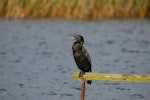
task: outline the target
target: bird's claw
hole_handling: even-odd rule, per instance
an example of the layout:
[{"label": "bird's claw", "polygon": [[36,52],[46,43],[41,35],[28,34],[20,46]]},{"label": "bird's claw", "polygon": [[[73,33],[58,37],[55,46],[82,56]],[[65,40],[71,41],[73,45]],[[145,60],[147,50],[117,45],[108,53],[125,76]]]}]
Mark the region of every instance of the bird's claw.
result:
[{"label": "bird's claw", "polygon": [[82,76],[86,73],[82,71],[79,73],[79,77],[84,77]]}]

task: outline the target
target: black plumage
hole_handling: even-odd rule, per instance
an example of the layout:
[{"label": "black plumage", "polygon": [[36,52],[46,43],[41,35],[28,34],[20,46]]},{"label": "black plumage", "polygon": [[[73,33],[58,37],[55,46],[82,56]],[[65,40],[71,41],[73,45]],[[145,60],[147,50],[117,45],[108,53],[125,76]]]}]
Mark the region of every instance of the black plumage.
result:
[{"label": "black plumage", "polygon": [[[84,39],[81,35],[77,35],[72,37],[72,38],[76,40],[75,41],[72,46],[72,48],[74,59],[78,67],[81,71],[79,75],[79,77],[82,77],[85,73],[86,72],[91,72],[92,71],[91,68],[91,59],[88,52],[84,46],[83,47]],[[90,80],[88,80],[87,83],[91,84],[92,81]]]}]

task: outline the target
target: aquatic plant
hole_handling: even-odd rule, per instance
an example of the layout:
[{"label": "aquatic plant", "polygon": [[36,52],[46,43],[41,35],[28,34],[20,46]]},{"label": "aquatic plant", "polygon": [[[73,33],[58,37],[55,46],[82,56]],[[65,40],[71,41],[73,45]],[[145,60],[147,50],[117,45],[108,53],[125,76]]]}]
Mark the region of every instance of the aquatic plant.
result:
[{"label": "aquatic plant", "polygon": [[149,18],[150,16],[150,0],[0,0],[0,15],[1,17],[10,18],[57,18],[76,19],[81,19],[85,20],[90,19],[113,18]]}]

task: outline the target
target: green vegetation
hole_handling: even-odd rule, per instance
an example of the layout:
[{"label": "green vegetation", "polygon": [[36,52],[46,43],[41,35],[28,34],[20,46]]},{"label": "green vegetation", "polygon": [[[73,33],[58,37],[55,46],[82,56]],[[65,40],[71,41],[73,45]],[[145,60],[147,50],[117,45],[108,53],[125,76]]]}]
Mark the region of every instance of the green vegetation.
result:
[{"label": "green vegetation", "polygon": [[53,18],[57,18],[76,19],[81,19],[86,20],[90,19],[113,18],[149,18],[150,16],[150,0],[0,0],[0,17],[11,18],[49,18],[49,17]]}]

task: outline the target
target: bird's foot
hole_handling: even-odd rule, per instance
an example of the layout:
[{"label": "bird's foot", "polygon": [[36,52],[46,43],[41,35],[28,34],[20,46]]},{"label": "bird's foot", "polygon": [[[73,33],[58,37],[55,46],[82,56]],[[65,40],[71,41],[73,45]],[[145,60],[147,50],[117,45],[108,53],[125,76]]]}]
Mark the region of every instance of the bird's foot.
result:
[{"label": "bird's foot", "polygon": [[82,76],[86,73],[82,71],[79,73],[79,77],[84,77]]}]

